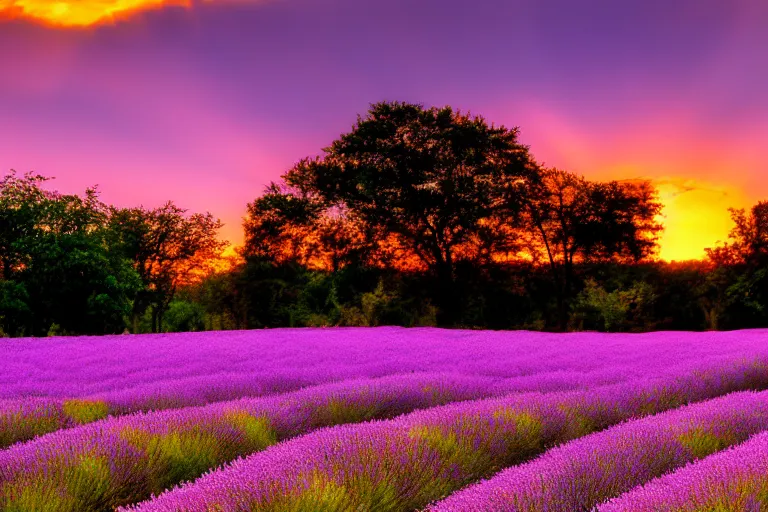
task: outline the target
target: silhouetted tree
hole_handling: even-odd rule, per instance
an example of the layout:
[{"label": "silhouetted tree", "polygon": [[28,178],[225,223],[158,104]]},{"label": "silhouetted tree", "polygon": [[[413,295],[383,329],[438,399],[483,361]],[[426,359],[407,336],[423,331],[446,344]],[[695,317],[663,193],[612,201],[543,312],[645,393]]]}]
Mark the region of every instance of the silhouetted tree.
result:
[{"label": "silhouetted tree", "polygon": [[248,212],[244,224],[246,239],[244,253],[245,257],[261,258],[276,262],[294,262],[305,264],[312,258],[311,250],[306,241],[324,208],[322,204],[317,200],[281,185],[273,183],[268,186],[263,195],[248,205]]},{"label": "silhouetted tree", "polygon": [[768,201],[761,201],[752,207],[749,212],[743,209],[729,209],[734,226],[729,237],[729,243],[723,244],[723,248],[733,251],[733,257],[737,262],[741,262],[755,266],[760,266],[768,262]]},{"label": "silhouetted tree", "polygon": [[370,259],[371,245],[366,225],[349,212],[337,207],[327,207],[317,198],[286,186],[271,183],[261,197],[248,205],[248,213],[244,225],[246,236],[244,255],[250,258],[264,258],[277,263],[297,263],[306,267],[326,269],[334,272],[350,264],[361,264]]},{"label": "silhouetted tree", "polygon": [[367,227],[363,230],[379,251],[395,246],[403,247],[438,278],[441,307],[450,311],[456,302],[454,294],[455,265],[458,260],[475,258],[478,252],[479,234],[495,219],[502,219],[505,224],[513,224],[524,203],[529,182],[536,179],[537,170],[528,153],[528,148],[517,141],[518,131],[488,125],[483,118],[467,116],[448,107],[425,109],[422,105],[395,102],[374,104],[365,118],[359,117],[351,132],[343,135],[324,150],[324,157],[303,160],[283,176],[286,185],[297,191],[296,197],[346,212]]},{"label": "silhouetted tree", "polygon": [[568,322],[569,303],[575,293],[575,264],[611,261],[637,262],[652,255],[657,247],[657,237],[663,226],[657,220],[661,210],[655,191],[648,182],[591,182],[573,173],[556,169],[543,169],[541,175],[541,181],[533,185],[526,211],[527,215],[530,256],[536,261],[548,265],[556,286],[559,329],[565,329]]},{"label": "silhouetted tree", "polygon": [[222,223],[209,213],[187,215],[186,211],[169,202],[161,207],[151,210],[140,208],[113,209],[110,218],[110,227],[113,238],[112,247],[126,256],[131,260],[143,284],[143,289],[135,296],[132,313],[133,330],[138,330],[138,321],[147,309],[151,309],[151,332],[162,332],[163,317],[179,286],[187,283],[194,278],[211,270],[210,265],[228,243],[217,238]]},{"label": "silhouetted tree", "polygon": [[[739,316],[735,319],[737,325],[750,327],[763,326],[768,319],[768,201],[761,201],[752,207],[749,212],[743,209],[729,209],[734,226],[729,236],[729,240],[717,247],[707,250],[708,258],[713,265],[713,269],[709,279],[717,293],[717,299],[715,313],[722,315],[730,309],[730,317]],[[716,321],[714,327],[720,327]],[[731,306],[737,306],[734,311]]]}]

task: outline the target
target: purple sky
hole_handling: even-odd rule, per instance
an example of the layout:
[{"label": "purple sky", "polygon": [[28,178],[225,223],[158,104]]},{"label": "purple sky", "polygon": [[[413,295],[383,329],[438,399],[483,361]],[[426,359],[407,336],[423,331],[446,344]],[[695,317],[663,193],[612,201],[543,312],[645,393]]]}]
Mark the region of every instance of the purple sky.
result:
[{"label": "purple sky", "polygon": [[[209,210],[227,223],[224,236],[239,244],[244,206],[298,159],[319,152],[378,100],[402,100],[434,105],[447,104],[482,115],[494,123],[521,127],[521,138],[539,161],[599,179],[654,178],[667,205],[663,258],[695,257],[728,233],[728,206],[746,206],[768,195],[768,3],[763,0],[591,1],[286,0],[210,2],[140,12],[117,22],[77,28],[52,27],[21,16],[0,22],[0,169],[33,170],[58,177],[53,186],[68,193],[99,183],[105,201],[121,205],[157,206],[168,199],[194,211]],[[9,0],[17,8],[37,0]]]}]

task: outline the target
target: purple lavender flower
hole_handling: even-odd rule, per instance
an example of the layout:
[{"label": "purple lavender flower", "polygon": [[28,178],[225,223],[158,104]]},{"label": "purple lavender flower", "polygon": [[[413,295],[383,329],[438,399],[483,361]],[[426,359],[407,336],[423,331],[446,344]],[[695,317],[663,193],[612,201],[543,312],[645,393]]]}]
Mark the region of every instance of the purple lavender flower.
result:
[{"label": "purple lavender flower", "polygon": [[[453,404],[419,411],[391,420],[335,427],[290,440],[248,457],[140,505],[136,509],[144,512],[182,510],[190,512],[213,510],[414,510],[506,467],[523,462],[553,446],[635,417],[672,408],[717,393],[711,382],[696,386],[702,372],[674,379],[643,381],[609,386],[588,391],[518,394],[505,397]],[[723,417],[740,419],[742,410],[750,410],[768,396],[747,394],[730,397],[706,410],[722,409]],[[740,378],[727,377],[727,372],[715,380],[727,389]],[[768,411],[757,408],[757,423],[768,427]],[[732,415],[724,405],[732,403],[739,410]],[[681,455],[666,464],[684,460]],[[647,469],[650,478],[658,468]],[[662,398],[649,402],[650,396]],[[546,510],[533,507],[524,510]]]},{"label": "purple lavender flower", "polygon": [[711,456],[629,491],[625,494],[598,507],[598,512],[695,512],[712,511],[735,512],[757,512],[765,509],[768,499],[768,432],[764,432],[736,447]]},{"label": "purple lavender flower", "polygon": [[[751,435],[768,428],[768,392],[744,392],[729,395],[620,425],[582,438],[553,449],[534,461],[503,471],[491,479],[469,487],[429,507],[430,512],[473,511],[531,511],[568,512],[593,509],[597,504],[678,467],[742,441]],[[622,510],[640,510],[630,507]],[[660,510],[655,507],[642,510]]]}]

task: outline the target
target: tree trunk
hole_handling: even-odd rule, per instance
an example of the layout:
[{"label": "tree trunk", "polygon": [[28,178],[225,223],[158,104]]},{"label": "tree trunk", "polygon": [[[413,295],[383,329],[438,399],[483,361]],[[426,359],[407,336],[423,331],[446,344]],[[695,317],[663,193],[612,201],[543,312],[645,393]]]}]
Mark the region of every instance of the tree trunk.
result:
[{"label": "tree trunk", "polygon": [[437,267],[437,297],[435,302],[439,310],[440,316],[438,323],[440,325],[455,325],[460,315],[461,309],[458,296],[457,295],[456,284],[453,273],[453,267],[448,263],[444,262]]},{"label": "tree trunk", "polygon": [[156,333],[158,332],[157,327],[157,319],[158,315],[157,313],[157,309],[154,305],[152,308],[151,319],[151,329],[152,333]]},{"label": "tree trunk", "polygon": [[562,333],[567,331],[570,317],[569,311],[570,301],[572,295],[573,273],[572,263],[568,261],[568,257],[566,253],[565,257],[564,266],[562,288],[560,294],[559,319],[559,329]]},{"label": "tree trunk", "polygon": [[559,291],[557,294],[556,303],[557,301],[557,332],[566,332],[568,327],[569,316],[567,311],[568,307],[568,302],[565,297],[564,287],[563,289],[558,282]]},{"label": "tree trunk", "polygon": [[11,271],[11,263],[9,258],[3,258],[3,276],[4,280],[9,281],[10,281],[12,276]]}]

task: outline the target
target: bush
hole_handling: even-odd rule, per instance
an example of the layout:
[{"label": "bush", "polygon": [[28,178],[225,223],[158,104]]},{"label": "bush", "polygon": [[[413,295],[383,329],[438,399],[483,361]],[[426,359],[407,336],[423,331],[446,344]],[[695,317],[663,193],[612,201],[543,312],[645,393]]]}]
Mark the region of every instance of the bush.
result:
[{"label": "bush", "polygon": [[171,302],[167,311],[164,315],[163,324],[163,332],[178,332],[201,331],[205,330],[205,310],[200,304],[189,302],[182,300],[175,300]]},{"label": "bush", "polygon": [[636,282],[628,289],[619,289],[609,292],[590,278],[574,303],[573,308],[572,327],[579,330],[596,330],[608,332],[621,332],[647,330],[653,328],[652,315],[652,306],[657,298],[651,285],[645,282]]},{"label": "bush", "polygon": [[357,327],[364,327],[369,325],[368,320],[359,307],[355,306],[341,306],[339,313],[339,319],[338,326]]}]

